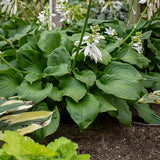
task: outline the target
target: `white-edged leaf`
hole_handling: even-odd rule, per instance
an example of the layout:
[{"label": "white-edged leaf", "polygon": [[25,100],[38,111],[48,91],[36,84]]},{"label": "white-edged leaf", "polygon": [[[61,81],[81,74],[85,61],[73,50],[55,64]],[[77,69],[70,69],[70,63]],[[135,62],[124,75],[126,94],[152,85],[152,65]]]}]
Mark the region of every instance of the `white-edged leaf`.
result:
[{"label": "white-edged leaf", "polygon": [[4,139],[4,135],[0,130],[0,140],[3,140]]},{"label": "white-edged leaf", "polygon": [[44,127],[48,125],[50,122],[51,121],[53,112],[45,111],[36,111],[34,112],[28,112],[22,113],[11,115],[5,116],[1,118],[0,119],[0,128],[2,131],[7,130],[16,131],[20,133],[22,135],[27,134],[25,133],[30,133],[36,130]]},{"label": "white-edged leaf", "polygon": [[137,101],[140,103],[151,103],[160,104],[160,89],[159,91],[155,91],[152,93],[146,94]]},{"label": "white-edged leaf", "polygon": [[35,137],[36,135],[36,138],[43,141],[45,137],[47,137],[49,135],[54,133],[57,129],[59,125],[60,119],[60,115],[57,107],[55,107],[53,111],[52,119],[51,120],[49,124],[45,127],[35,131],[33,134]]},{"label": "white-edged leaf", "polygon": [[22,110],[26,110],[30,108],[34,105],[33,102],[34,101],[29,101],[15,100],[1,99],[0,97],[0,116],[6,113],[8,113]]}]

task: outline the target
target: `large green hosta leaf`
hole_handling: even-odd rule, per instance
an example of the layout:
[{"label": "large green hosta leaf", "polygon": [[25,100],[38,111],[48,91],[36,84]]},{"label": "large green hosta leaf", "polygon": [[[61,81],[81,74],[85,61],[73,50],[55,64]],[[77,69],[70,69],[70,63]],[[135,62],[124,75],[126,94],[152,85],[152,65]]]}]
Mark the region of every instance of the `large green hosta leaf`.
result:
[{"label": "large green hosta leaf", "polygon": [[132,121],[132,111],[131,113],[130,108],[127,103],[126,100],[121,99],[110,95],[105,95],[105,99],[116,108],[117,108],[117,111],[109,111],[109,114],[114,117],[118,119],[121,123],[127,125],[125,126],[130,126],[130,125]]},{"label": "large green hosta leaf", "polygon": [[141,75],[139,73],[135,68],[128,64],[119,62],[111,62],[106,68],[104,71],[104,75],[98,80],[96,82],[97,87],[102,90],[106,93],[108,94],[112,94],[118,97],[125,99],[135,100],[139,98],[139,80],[141,79]]},{"label": "large green hosta leaf", "polygon": [[21,85],[18,88],[18,94],[21,99],[29,100],[33,100],[36,104],[37,103],[41,101],[47,97],[50,93],[52,89],[52,84],[48,83],[45,84],[44,88],[42,88],[42,83],[38,81],[33,83],[33,84],[28,83],[27,81],[23,81]]},{"label": "large green hosta leaf", "polygon": [[49,95],[48,97],[54,100],[55,101],[61,101],[63,96],[63,90],[59,90],[58,88],[53,86],[52,89],[52,90]]},{"label": "large green hosta leaf", "polygon": [[69,67],[71,64],[71,58],[68,52],[65,48],[61,47],[56,49],[49,55],[47,65],[50,66],[54,66],[59,65],[63,63],[66,64],[68,64]]},{"label": "large green hosta leaf", "polygon": [[80,101],[78,103],[69,98],[66,98],[66,102],[67,104],[66,106],[69,113],[73,120],[77,123],[80,128],[80,129],[84,129],[88,127],[95,119],[99,113],[100,111],[100,106],[99,102],[93,94],[87,93],[85,97]]},{"label": "large green hosta leaf", "polygon": [[100,112],[103,113],[101,112],[113,111],[117,111],[117,108],[111,104],[108,100],[108,96],[107,98],[106,94],[104,94],[104,93],[100,91],[96,91],[94,94],[95,98],[96,97],[100,104]]},{"label": "large green hosta leaf", "polygon": [[109,53],[113,52],[116,48],[120,46],[121,41],[118,41],[114,42],[110,42],[106,44],[105,50],[109,52]]},{"label": "large green hosta leaf", "polygon": [[12,115],[8,115],[1,118],[0,119],[0,128],[2,131],[7,130],[16,131],[20,133],[22,135],[27,134],[25,133],[30,133],[36,130],[44,127],[48,125],[51,121],[53,112],[45,111],[36,111],[34,112],[26,112]]},{"label": "large green hosta leaf", "polygon": [[43,74],[40,74],[35,72],[31,72],[27,74],[24,78],[26,81],[31,83],[31,84],[36,81],[42,78],[43,76]]},{"label": "large green hosta leaf", "polygon": [[103,49],[101,49],[102,57],[102,61],[99,62],[105,65],[109,65],[108,64],[111,60],[112,57],[111,56],[107,50]]},{"label": "large green hosta leaf", "polygon": [[61,46],[65,47],[70,54],[71,55],[72,55],[72,51],[74,47],[74,45],[73,41],[68,38],[66,38],[62,40],[61,45]]},{"label": "large green hosta leaf", "polygon": [[93,85],[96,80],[96,76],[93,71],[89,70],[84,70],[80,72],[78,69],[74,69],[73,72],[74,75],[76,79],[84,83],[89,87]]},{"label": "large green hosta leaf", "polygon": [[19,65],[24,71],[29,72],[42,73],[46,66],[46,61],[45,59],[40,52],[35,51],[31,50],[19,50],[17,53],[18,63]]},{"label": "large green hosta leaf", "polygon": [[80,82],[74,78],[70,77],[66,77],[68,78],[62,78],[59,83],[59,87],[62,92],[63,96],[67,96],[72,98],[73,100],[77,102],[84,97],[87,91],[86,90],[85,85]]},{"label": "large green hosta leaf", "polygon": [[44,31],[41,35],[41,37],[39,41],[38,40],[38,45],[40,49],[48,55],[55,49],[60,46],[61,38],[61,34],[59,32],[55,31]]},{"label": "large green hosta leaf", "polygon": [[134,106],[135,110],[136,109],[139,116],[144,119],[144,121],[150,124],[160,124],[160,117],[155,113],[156,112],[152,110],[149,106],[149,104],[142,104],[136,103]]},{"label": "large green hosta leaf", "polygon": [[143,68],[143,67],[148,65],[150,61],[150,60],[141,54],[140,54],[133,49],[133,48],[129,46],[127,47],[126,47],[119,52],[116,56],[116,58],[121,60],[125,62],[127,62],[133,65],[137,65],[139,68]]},{"label": "large green hosta leaf", "polygon": [[13,69],[10,69],[6,70],[0,71],[0,97],[9,97],[15,95],[17,92],[17,88],[21,83],[23,79],[23,75],[19,73],[12,70]]},{"label": "large green hosta leaf", "polygon": [[63,63],[55,66],[48,66],[44,71],[44,72],[46,75],[44,76],[56,76],[54,77],[58,76],[61,76],[67,74],[71,73],[70,72],[70,68],[67,64]]}]

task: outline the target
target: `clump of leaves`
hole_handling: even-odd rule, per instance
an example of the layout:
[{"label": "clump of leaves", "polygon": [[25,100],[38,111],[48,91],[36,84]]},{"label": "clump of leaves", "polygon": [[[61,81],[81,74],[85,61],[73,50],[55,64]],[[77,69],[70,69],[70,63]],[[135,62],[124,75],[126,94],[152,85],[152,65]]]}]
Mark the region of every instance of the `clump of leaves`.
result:
[{"label": "clump of leaves", "polygon": [[90,155],[86,154],[80,155],[78,155],[76,150],[78,147],[78,145],[70,140],[64,137],[58,138],[60,139],[55,139],[55,141],[50,143],[46,146],[36,143],[29,137],[24,137],[18,134],[17,132],[5,131],[4,135],[4,139],[5,143],[1,149],[0,150],[0,159],[4,159],[23,160],[74,160],[88,160],[90,159]]}]

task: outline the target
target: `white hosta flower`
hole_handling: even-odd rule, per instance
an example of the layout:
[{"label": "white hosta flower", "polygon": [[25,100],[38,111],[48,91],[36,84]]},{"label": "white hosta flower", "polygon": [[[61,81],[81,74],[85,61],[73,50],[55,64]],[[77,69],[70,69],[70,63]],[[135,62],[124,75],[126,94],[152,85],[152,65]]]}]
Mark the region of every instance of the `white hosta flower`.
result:
[{"label": "white hosta flower", "polygon": [[56,14],[51,14],[48,12],[48,8],[46,6],[45,10],[41,11],[38,16],[39,17],[37,17],[39,21],[37,21],[37,25],[38,24],[42,25],[40,27],[40,29],[44,27],[45,26],[50,23],[51,26],[52,24],[53,28],[54,28],[57,26],[53,23],[51,24],[50,20],[51,18],[56,16]]},{"label": "white hosta flower", "polygon": [[41,11],[39,14],[39,16],[37,17],[42,24],[45,25],[46,25],[46,20],[45,11]]},{"label": "white hosta flower", "polygon": [[2,0],[0,3],[1,6],[3,6],[1,12],[3,13],[7,12],[10,16],[15,15],[17,12],[18,5],[17,0]]},{"label": "white hosta flower", "polygon": [[148,1],[146,0],[140,0],[139,2],[140,4],[144,4]]},{"label": "white hosta flower", "polygon": [[100,5],[101,3],[102,5],[105,4],[105,0],[98,0]]},{"label": "white hosta flower", "polygon": [[93,33],[100,31],[100,29],[99,25],[95,25],[97,26],[90,26],[91,29]]},{"label": "white hosta flower", "polygon": [[113,3],[113,8],[118,11],[119,10],[122,8],[123,3],[118,1],[114,2]]},{"label": "white hosta flower", "polygon": [[111,28],[110,26],[109,28],[105,28],[106,31],[103,33],[105,33],[111,37],[115,36],[116,34],[116,30]]},{"label": "white hosta flower", "polygon": [[96,43],[91,43],[93,44],[87,43],[87,47],[86,45],[84,52],[85,57],[88,56],[92,58],[90,59],[94,59],[94,60],[97,64],[98,60],[100,60],[102,61],[102,55],[101,51],[97,48]]},{"label": "white hosta flower", "polygon": [[142,45],[135,44],[131,47],[134,48],[140,55],[142,53],[143,49]]},{"label": "white hosta flower", "polygon": [[96,43],[99,43],[99,40],[104,39],[105,39],[105,37],[101,35],[97,34],[95,35],[93,35],[93,39],[95,40],[92,40]]},{"label": "white hosta flower", "polygon": [[[84,51],[84,55],[85,57],[88,56],[92,58],[90,59],[94,59],[94,60],[97,64],[98,60],[101,60],[102,62],[102,53],[101,52],[97,47],[95,42],[92,43],[86,42],[83,41],[82,44],[87,44],[87,46],[86,46],[80,50],[78,54],[82,52],[83,51]],[[79,45],[79,41],[75,41],[75,45],[78,46]],[[76,52],[74,52],[72,56],[73,57],[75,57],[76,56]]]},{"label": "white hosta flower", "polygon": [[[100,59],[102,62],[102,55],[101,51],[97,48],[96,44],[100,43],[99,42],[99,40],[104,39],[106,38],[96,31],[100,31],[100,27],[97,25],[95,26],[90,26],[91,29],[93,33],[87,36],[84,36],[83,39],[81,46],[82,45],[86,44],[88,46],[86,46],[80,50],[78,54],[82,52],[83,51],[84,51],[84,55],[85,57],[88,56],[92,58],[90,59],[92,59],[97,63]],[[79,41],[75,41],[74,45],[78,47],[79,43]],[[76,56],[76,52],[71,56],[74,57]]]},{"label": "white hosta flower", "polygon": [[140,41],[131,45],[133,49],[134,48],[140,55],[143,51],[142,43]]},{"label": "white hosta flower", "polygon": [[69,8],[69,4],[68,0],[57,0],[56,8],[56,12],[60,14],[61,15],[61,19],[60,22],[64,22],[65,20],[68,24],[72,21],[70,20],[74,20],[74,16],[72,14],[70,9]]},{"label": "white hosta flower", "polygon": [[115,36],[115,39],[119,41],[122,41],[124,39],[117,36]]}]

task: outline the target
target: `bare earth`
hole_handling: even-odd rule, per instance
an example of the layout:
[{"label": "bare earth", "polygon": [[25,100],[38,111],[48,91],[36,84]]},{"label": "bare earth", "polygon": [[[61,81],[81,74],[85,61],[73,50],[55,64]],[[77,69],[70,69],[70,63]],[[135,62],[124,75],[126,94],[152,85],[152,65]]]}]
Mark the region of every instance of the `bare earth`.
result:
[{"label": "bare earth", "polygon": [[[64,136],[70,139],[75,142],[79,145],[78,153],[83,154],[88,152],[91,156],[91,160],[160,160],[160,126],[154,126],[139,124],[134,124],[129,128],[122,125],[116,120],[112,118],[106,114],[102,114],[100,118],[100,124],[98,129],[88,129],[82,132],[80,132],[79,128],[74,124],[64,123],[60,125],[60,126],[56,133],[46,138],[46,143],[48,143],[55,138],[59,137]],[[160,106],[156,105],[152,108],[155,108],[159,113],[160,109]]]}]

